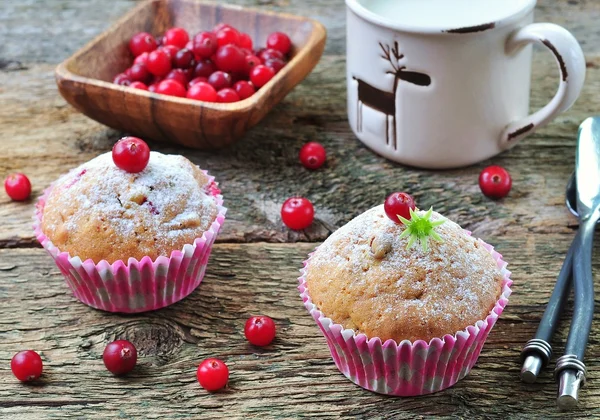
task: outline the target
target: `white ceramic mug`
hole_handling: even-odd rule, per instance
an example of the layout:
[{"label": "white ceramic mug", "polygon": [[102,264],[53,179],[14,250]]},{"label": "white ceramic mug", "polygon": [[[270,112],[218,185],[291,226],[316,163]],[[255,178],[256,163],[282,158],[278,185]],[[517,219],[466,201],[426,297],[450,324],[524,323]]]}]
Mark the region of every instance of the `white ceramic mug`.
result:
[{"label": "white ceramic mug", "polygon": [[[427,168],[447,168],[464,166],[484,160],[507,149],[569,108],[579,96],[585,77],[585,60],[581,48],[573,36],[562,27],[548,23],[533,23],[533,12],[536,0],[347,0],[347,77],[349,122],[357,137],[374,151],[392,160],[408,165]],[[558,65],[558,91],[550,103],[532,115],[528,116],[533,42],[545,46],[554,56]]]}]

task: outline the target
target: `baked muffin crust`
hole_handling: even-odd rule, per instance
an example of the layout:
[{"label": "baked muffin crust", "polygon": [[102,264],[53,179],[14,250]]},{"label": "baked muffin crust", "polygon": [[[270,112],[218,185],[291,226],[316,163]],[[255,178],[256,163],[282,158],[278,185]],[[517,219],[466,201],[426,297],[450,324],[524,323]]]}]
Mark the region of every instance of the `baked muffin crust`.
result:
[{"label": "baked muffin crust", "polygon": [[62,251],[67,251],[72,256],[79,256],[82,260],[91,259],[96,263],[102,260],[110,262],[132,258],[167,256],[174,250],[182,249],[185,244],[190,244],[210,227],[218,213],[216,199],[209,192],[209,178],[195,165],[183,156],[165,155],[151,151],[148,166],[141,173],[128,173],[115,166],[110,152],[81,165],[56,181],[47,197],[43,211],[41,227],[44,234]]},{"label": "baked muffin crust", "polygon": [[335,232],[315,251],[306,268],[306,282],[312,301],[323,314],[342,326],[371,337],[379,337],[383,340],[393,339],[397,342],[421,339],[426,341],[462,330],[487,316],[500,296],[503,276],[496,262],[480,241],[467,235],[461,227],[434,212],[430,220],[446,219],[436,230],[444,242],[429,241],[429,250],[425,252],[417,245],[407,251],[408,238],[399,238],[404,228],[387,218],[382,205],[365,212]]}]

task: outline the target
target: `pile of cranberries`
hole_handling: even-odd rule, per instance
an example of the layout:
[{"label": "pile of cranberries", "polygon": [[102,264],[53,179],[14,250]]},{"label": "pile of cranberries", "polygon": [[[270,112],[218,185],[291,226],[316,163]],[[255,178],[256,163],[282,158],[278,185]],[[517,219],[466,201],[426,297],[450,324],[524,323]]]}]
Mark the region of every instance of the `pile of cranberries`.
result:
[{"label": "pile of cranberries", "polygon": [[286,65],[292,46],[289,36],[281,32],[273,32],[267,39],[265,48],[255,49],[253,42],[249,35],[227,24],[220,23],[211,31],[202,31],[191,37],[185,29],[177,27],[167,30],[164,36],[156,38],[146,32],[141,32],[134,35],[129,42],[129,48],[134,57],[133,65],[115,77],[113,82],[117,84],[168,95],[193,99],[202,101],[227,103],[239,101],[249,97],[266,84]]}]

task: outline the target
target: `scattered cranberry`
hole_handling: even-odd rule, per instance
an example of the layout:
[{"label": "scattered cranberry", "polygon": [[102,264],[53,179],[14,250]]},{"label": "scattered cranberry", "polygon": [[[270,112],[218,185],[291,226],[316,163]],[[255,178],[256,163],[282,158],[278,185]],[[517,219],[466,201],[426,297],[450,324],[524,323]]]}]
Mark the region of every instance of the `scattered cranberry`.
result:
[{"label": "scattered cranberry", "polygon": [[214,358],[209,358],[200,363],[197,370],[197,378],[200,385],[206,390],[211,392],[219,390],[225,387],[229,378],[229,370],[226,364],[221,360]]},{"label": "scattered cranberry", "polygon": [[220,23],[219,23],[213,28],[212,32],[215,33],[216,33],[225,28],[233,28],[232,26],[226,23],[222,22]]},{"label": "scattered cranberry", "polygon": [[129,76],[132,81],[136,81],[146,83],[150,80],[151,76],[152,76],[148,70],[145,64],[134,64],[129,70]]},{"label": "scattered cranberry", "polygon": [[188,76],[183,69],[178,68],[172,70],[166,75],[164,80],[174,80],[178,82],[183,86],[187,86],[189,80]]},{"label": "scattered cranberry", "polygon": [[263,65],[259,65],[255,67],[250,71],[250,79],[254,86],[260,88],[270,81],[274,77],[275,73],[273,69],[270,68]]},{"label": "scattered cranberry", "polygon": [[409,209],[413,210],[416,208],[414,200],[409,194],[402,192],[394,192],[387,197],[384,203],[384,210],[387,216],[394,222],[398,224],[402,223],[398,217],[399,216],[409,220],[411,218]]},{"label": "scattered cranberry", "polygon": [[208,78],[211,74],[218,70],[216,66],[210,59],[205,59],[199,61],[196,65],[194,73],[194,77],[204,77]]},{"label": "scattered cranberry", "polygon": [[223,103],[229,103],[236,102],[240,100],[239,96],[235,90],[231,88],[226,88],[219,90],[217,93],[217,98],[216,102]]},{"label": "scattered cranberry", "polygon": [[314,209],[312,204],[308,199],[300,197],[292,197],[285,201],[281,209],[281,215],[283,223],[290,229],[298,230],[302,230],[308,227],[312,224],[314,217]]},{"label": "scattered cranberry", "polygon": [[127,373],[134,369],[137,361],[137,351],[134,345],[130,342],[126,340],[116,340],[116,341],[109,343],[106,347],[103,353],[103,360],[106,367],[109,371],[115,375],[122,375]]},{"label": "scattered cranberry", "polygon": [[130,87],[142,90],[149,90],[149,87],[145,84],[143,82],[135,81],[130,84]]},{"label": "scattered cranberry", "polygon": [[208,77],[208,83],[210,83],[217,91],[222,89],[232,87],[232,79],[231,75],[222,71],[217,71],[213,73]]},{"label": "scattered cranberry", "polygon": [[497,166],[488,166],[480,173],[479,180],[479,185],[482,192],[486,197],[493,199],[500,199],[507,196],[512,186],[512,180],[509,173],[503,167]]},{"label": "scattered cranberry", "polygon": [[216,52],[219,45],[215,34],[211,32],[201,32],[195,36],[193,40],[193,52],[198,56],[204,58],[209,58]]},{"label": "scattered cranberry", "polygon": [[219,47],[231,44],[234,45],[238,45],[240,36],[239,32],[235,29],[231,27],[226,27],[216,32],[216,36],[217,42]]},{"label": "scattered cranberry", "polygon": [[112,152],[112,157],[114,162],[117,167],[130,173],[137,173],[143,171],[146,167],[149,161],[150,155],[150,150],[147,144],[141,139],[134,137],[124,137],[117,142],[113,147]]},{"label": "scattered cranberry", "polygon": [[172,96],[181,97],[186,97],[186,90],[183,84],[176,80],[170,79],[165,79],[158,84],[155,92],[161,94]]},{"label": "scattered cranberry", "polygon": [[19,380],[25,382],[36,380],[41,376],[43,369],[43,363],[39,354],[32,350],[26,350],[15,354],[11,360],[11,369],[15,377]]},{"label": "scattered cranberry", "polygon": [[300,149],[299,156],[300,160],[304,167],[311,169],[318,169],[325,163],[326,159],[326,152],[324,148],[320,143],[314,142],[308,142]]},{"label": "scattered cranberry", "polygon": [[258,65],[259,65],[263,64],[260,58],[252,54],[245,56],[246,68],[246,73],[249,74],[252,69]]},{"label": "scattered cranberry", "polygon": [[174,27],[166,31],[164,38],[164,45],[173,45],[181,49],[185,47],[189,40],[189,36],[186,30],[178,27]]},{"label": "scattered cranberry", "polygon": [[235,83],[233,87],[236,92],[241,100],[245,99],[253,95],[256,91],[254,87],[250,82],[244,81],[239,81]]},{"label": "scattered cranberry", "polygon": [[229,44],[220,47],[216,52],[214,61],[218,69],[227,72],[243,72],[246,67],[246,62],[244,54],[236,45]]},{"label": "scattered cranberry", "polygon": [[291,41],[289,37],[285,34],[281,32],[275,32],[268,36],[266,44],[267,44],[267,48],[271,48],[279,51],[284,55],[288,54],[291,48]]},{"label": "scattered cranberry", "polygon": [[264,65],[272,69],[275,73],[276,74],[286,65],[285,61],[278,59],[270,59],[265,62]]},{"label": "scattered cranberry", "polygon": [[195,67],[195,60],[193,52],[185,48],[178,51],[172,61],[174,67],[177,68],[186,69]]},{"label": "scattered cranberry", "polygon": [[276,327],[274,322],[269,316],[254,316],[249,318],[245,324],[244,332],[245,336],[250,343],[257,346],[267,346],[272,342],[276,334]]},{"label": "scattered cranberry", "polygon": [[239,33],[238,47],[239,46],[240,47],[251,51],[253,48],[253,42],[250,36],[246,33]]},{"label": "scattered cranberry", "polygon": [[130,77],[124,73],[120,73],[113,79],[113,83],[119,85],[125,86],[129,86],[130,85],[132,81]]},{"label": "scattered cranberry", "polygon": [[190,81],[190,86],[187,92],[187,98],[192,99],[208,102],[217,102],[217,92],[213,86],[207,83],[203,82],[198,82],[193,84],[193,86]]},{"label": "scattered cranberry", "polygon": [[165,45],[161,47],[160,46],[160,50],[166,53],[172,62],[175,56],[179,50],[179,48],[173,45]]},{"label": "scattered cranberry", "polygon": [[155,50],[150,53],[148,57],[146,65],[148,69],[153,75],[160,76],[164,76],[170,72],[171,68],[171,59],[169,55],[163,50]]},{"label": "scattered cranberry", "polygon": [[23,201],[27,200],[30,196],[32,188],[29,180],[27,176],[21,173],[15,173],[7,176],[4,182],[4,187],[7,194],[12,200],[17,201]]},{"label": "scattered cranberry", "polygon": [[135,58],[144,53],[148,53],[155,50],[157,48],[157,44],[154,38],[149,33],[141,32],[134,35],[131,39],[129,43],[129,48]]}]

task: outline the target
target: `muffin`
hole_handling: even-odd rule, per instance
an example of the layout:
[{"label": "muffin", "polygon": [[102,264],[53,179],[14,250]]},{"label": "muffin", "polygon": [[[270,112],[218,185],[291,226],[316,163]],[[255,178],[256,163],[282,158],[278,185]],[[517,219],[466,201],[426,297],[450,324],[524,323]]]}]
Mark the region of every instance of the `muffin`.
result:
[{"label": "muffin", "polygon": [[41,197],[36,210],[35,231],[39,241],[55,260],[77,298],[93,307],[113,312],[138,312],[161,308],[177,301],[191,293],[201,282],[213,243],[223,221],[226,210],[222,205],[222,198],[214,180],[185,157],[151,152],[147,166],[141,172],[131,173],[116,167],[110,152],[81,165],[60,178]]},{"label": "muffin", "polygon": [[419,395],[438,391],[452,385],[467,374],[476,361],[484,341],[507,302],[511,281],[500,255],[482,241],[472,237],[458,225],[432,210],[414,212],[411,222],[425,220],[431,228],[430,233],[418,239],[405,224],[395,222],[387,217],[382,204],[365,212],[332,234],[307,260],[300,279],[300,289],[305,305],[324,333],[339,370],[360,386],[377,392],[394,395]]}]

